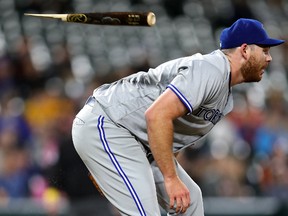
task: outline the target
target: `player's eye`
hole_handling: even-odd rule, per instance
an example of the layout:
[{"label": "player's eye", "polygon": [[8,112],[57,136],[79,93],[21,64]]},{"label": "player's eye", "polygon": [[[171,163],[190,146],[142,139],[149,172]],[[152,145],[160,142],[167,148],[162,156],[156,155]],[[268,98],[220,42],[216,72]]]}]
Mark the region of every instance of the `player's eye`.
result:
[{"label": "player's eye", "polygon": [[269,48],[264,48],[263,51],[265,55],[269,55]]}]

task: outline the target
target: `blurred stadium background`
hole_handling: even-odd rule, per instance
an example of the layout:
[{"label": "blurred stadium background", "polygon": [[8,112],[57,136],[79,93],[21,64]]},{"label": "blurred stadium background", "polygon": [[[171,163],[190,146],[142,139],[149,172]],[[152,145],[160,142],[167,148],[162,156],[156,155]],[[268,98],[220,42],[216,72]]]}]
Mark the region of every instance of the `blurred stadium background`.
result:
[{"label": "blurred stadium background", "polygon": [[[0,0],[0,216],[23,215],[30,216],[37,215],[102,216],[117,215],[104,198],[99,195],[87,176],[87,171],[74,151],[70,135],[70,127],[75,114],[81,107],[94,88],[103,83],[112,81],[129,74],[156,66],[164,61],[198,52],[206,53],[219,48],[219,32],[240,17],[259,19],[263,23],[271,36],[288,40],[288,0],[158,0],[32,0]],[[288,132],[287,99],[288,46],[286,44],[271,49],[273,60],[264,77],[260,83],[237,86],[234,90],[235,110],[216,126],[206,140],[192,148],[186,150],[179,156],[179,160],[191,176],[202,188],[206,215],[211,216],[221,215],[232,216],[288,215]],[[23,16],[24,13],[63,13],[119,11],[147,11],[152,10],[157,15],[157,24],[154,28],[142,27],[118,27],[75,24]]]}]

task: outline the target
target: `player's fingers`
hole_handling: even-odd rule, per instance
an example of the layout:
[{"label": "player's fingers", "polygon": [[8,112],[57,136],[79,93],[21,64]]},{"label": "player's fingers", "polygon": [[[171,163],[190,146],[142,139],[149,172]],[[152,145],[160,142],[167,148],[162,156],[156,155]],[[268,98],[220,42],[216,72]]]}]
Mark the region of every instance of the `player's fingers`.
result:
[{"label": "player's fingers", "polygon": [[187,195],[183,197],[182,202],[182,206],[181,213],[185,213],[190,204],[190,197],[189,193],[187,194],[185,194]]},{"label": "player's fingers", "polygon": [[174,207],[175,202],[175,198],[174,197],[170,197],[170,209],[173,209]]},{"label": "player's fingers", "polygon": [[189,207],[189,202],[187,205],[187,202],[183,202],[181,210],[181,213],[185,213],[188,207]]},{"label": "player's fingers", "polygon": [[182,208],[182,200],[179,196],[176,200],[176,208],[175,210],[178,214],[179,210],[180,212]]}]

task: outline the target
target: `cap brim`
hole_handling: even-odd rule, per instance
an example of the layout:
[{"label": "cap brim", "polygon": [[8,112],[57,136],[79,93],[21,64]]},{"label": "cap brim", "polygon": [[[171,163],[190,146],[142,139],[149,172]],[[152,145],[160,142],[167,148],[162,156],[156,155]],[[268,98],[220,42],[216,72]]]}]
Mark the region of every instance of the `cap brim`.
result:
[{"label": "cap brim", "polygon": [[271,47],[279,45],[285,42],[285,40],[273,39],[274,38],[269,38],[265,40],[258,43],[256,44],[258,45],[267,47]]}]

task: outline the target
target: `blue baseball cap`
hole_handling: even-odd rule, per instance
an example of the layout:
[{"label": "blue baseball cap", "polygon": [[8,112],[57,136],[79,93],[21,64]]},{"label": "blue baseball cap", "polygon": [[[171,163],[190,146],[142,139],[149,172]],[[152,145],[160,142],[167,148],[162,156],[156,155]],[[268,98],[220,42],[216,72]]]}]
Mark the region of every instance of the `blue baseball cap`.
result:
[{"label": "blue baseball cap", "polygon": [[285,42],[284,40],[275,39],[269,37],[264,28],[262,23],[256,20],[252,19],[241,18],[234,22],[229,28],[225,28],[222,32],[220,36],[220,48],[223,49],[234,48],[240,46],[244,43],[249,44],[255,44],[257,45],[270,47],[279,45]]}]

